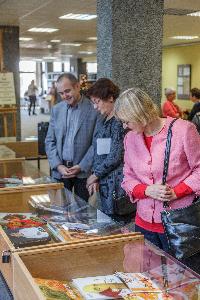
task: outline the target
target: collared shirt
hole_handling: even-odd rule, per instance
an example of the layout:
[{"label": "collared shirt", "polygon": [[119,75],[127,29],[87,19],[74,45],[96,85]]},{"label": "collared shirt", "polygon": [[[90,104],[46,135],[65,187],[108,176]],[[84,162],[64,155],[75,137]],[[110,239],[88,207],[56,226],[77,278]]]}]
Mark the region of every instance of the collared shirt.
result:
[{"label": "collared shirt", "polygon": [[63,145],[63,160],[66,160],[73,161],[74,155],[74,140],[77,129],[82,107],[83,99],[82,97],[81,99],[77,105],[73,107],[67,104],[68,108],[67,111],[66,130],[66,134]]}]

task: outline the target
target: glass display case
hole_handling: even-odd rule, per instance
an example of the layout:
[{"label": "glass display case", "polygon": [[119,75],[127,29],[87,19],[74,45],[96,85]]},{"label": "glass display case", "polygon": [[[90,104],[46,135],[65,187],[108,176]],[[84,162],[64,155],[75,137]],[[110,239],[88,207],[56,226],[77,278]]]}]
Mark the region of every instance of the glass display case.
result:
[{"label": "glass display case", "polygon": [[11,290],[13,286],[13,273],[12,275],[13,262],[12,257],[15,252],[34,250],[45,248],[57,247],[60,244],[71,244],[79,242],[89,242],[95,240],[106,240],[114,236],[120,236],[124,234],[138,236],[141,234],[137,233],[126,233],[128,230],[121,224],[116,222],[96,208],[92,206],[69,191],[65,189],[60,189],[56,188],[47,190],[33,190],[27,194],[27,191],[20,193],[13,193],[11,198],[4,197],[4,201],[0,201],[0,250],[3,258],[0,264],[0,268]]},{"label": "glass display case", "polygon": [[196,274],[186,267],[165,253],[154,246],[144,241],[141,237],[124,235],[120,237],[115,237],[105,240],[92,241],[89,243],[78,243],[71,245],[62,245],[49,249],[39,249],[35,251],[31,251],[15,253],[13,257],[14,298],[18,300],[24,300],[24,295],[25,291],[29,290],[29,300],[50,299],[53,294],[56,299],[83,299],[87,300],[104,299],[112,299],[139,300],[145,299],[150,300],[172,299],[179,300],[198,300],[200,296],[200,276]]},{"label": "glass display case", "polygon": [[0,194],[7,191],[8,193],[9,189],[12,192],[11,188],[14,189],[18,190],[23,188],[32,187],[32,190],[35,186],[37,188],[43,185],[57,183],[54,179],[49,176],[45,176],[45,174],[36,168],[32,166],[33,165],[29,162],[25,161],[25,159],[21,158],[15,158],[17,159],[0,160]]}]

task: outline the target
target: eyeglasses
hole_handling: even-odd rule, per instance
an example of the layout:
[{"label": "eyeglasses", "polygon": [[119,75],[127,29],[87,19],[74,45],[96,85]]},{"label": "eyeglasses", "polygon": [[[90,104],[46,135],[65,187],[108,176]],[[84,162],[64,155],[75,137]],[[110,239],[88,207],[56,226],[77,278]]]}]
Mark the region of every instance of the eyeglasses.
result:
[{"label": "eyeglasses", "polygon": [[127,121],[121,120],[122,123],[126,125],[128,125],[130,121]]},{"label": "eyeglasses", "polygon": [[96,99],[91,99],[92,103],[95,104],[100,104],[98,103],[102,100],[99,98],[94,98]]}]

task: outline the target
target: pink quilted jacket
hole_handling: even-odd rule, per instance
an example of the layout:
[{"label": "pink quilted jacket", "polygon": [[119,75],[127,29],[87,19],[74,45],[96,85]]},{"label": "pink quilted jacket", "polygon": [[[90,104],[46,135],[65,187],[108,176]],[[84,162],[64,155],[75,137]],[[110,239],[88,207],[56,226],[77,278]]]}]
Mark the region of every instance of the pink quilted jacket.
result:
[{"label": "pink quilted jacket", "polygon": [[[172,130],[172,138],[170,160],[168,172],[167,183],[173,188],[182,181],[192,189],[194,193],[173,201],[170,204],[171,208],[181,208],[190,205],[194,199],[195,193],[200,195],[200,137],[194,125],[190,122],[179,119],[174,124]],[[130,196],[135,186],[139,184],[145,184],[150,185],[155,183],[160,184],[162,180],[166,139],[168,128],[173,118],[167,117],[165,126],[158,134],[153,137],[150,152],[148,150],[144,141],[143,134],[138,134],[131,131],[127,134],[124,141],[125,147],[125,155],[124,178],[122,186]],[[156,223],[161,223],[161,216],[160,214],[163,209],[163,202],[147,197],[144,199],[135,199],[131,201],[137,202],[137,213],[142,219],[151,223],[153,218]]]}]

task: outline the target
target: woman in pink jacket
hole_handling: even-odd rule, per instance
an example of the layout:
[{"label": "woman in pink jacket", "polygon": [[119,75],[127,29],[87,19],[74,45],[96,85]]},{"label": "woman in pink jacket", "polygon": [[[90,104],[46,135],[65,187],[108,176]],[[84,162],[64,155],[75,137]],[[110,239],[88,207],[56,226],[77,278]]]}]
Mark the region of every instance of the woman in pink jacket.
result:
[{"label": "woman in pink jacket", "polygon": [[172,117],[161,118],[157,107],[148,95],[138,88],[131,88],[122,93],[116,102],[115,107],[115,114],[130,130],[124,139],[125,150],[124,180],[122,186],[131,197],[137,204],[136,225],[136,231],[142,232],[146,238],[159,247],[167,251],[169,250],[167,241],[161,221],[161,212],[163,209],[163,201],[169,201],[171,209],[186,207],[192,203],[196,193],[200,193],[200,137],[194,125],[187,121],[181,119],[177,119],[172,128],[172,135],[170,160],[166,185],[162,185],[162,178],[164,163],[164,156],[167,134],[169,126],[173,119]]}]

